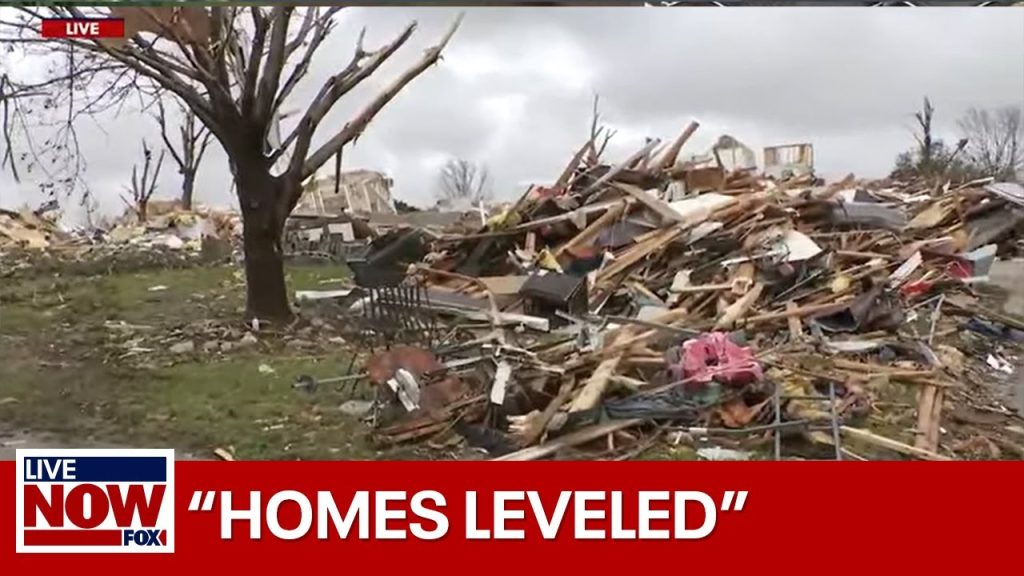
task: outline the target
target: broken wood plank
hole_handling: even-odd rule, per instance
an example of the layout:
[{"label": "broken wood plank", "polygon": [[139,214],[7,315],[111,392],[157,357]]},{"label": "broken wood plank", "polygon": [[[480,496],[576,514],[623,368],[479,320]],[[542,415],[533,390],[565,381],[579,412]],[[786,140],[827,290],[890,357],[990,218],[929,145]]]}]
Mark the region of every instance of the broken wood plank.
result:
[{"label": "broken wood plank", "polygon": [[659,170],[666,170],[674,166],[682,149],[685,144],[698,128],[700,124],[696,121],[691,121],[680,135],[669,147],[655,165],[655,168]]},{"label": "broken wood plank", "polygon": [[566,189],[573,174],[581,162],[584,156],[593,144],[593,137],[580,148],[566,166],[561,174],[556,181],[554,185],[555,189]]},{"label": "broken wood plank", "polygon": [[672,292],[682,294],[689,293],[712,292],[728,290],[732,289],[733,285],[730,283],[720,283],[718,284],[694,285],[678,287],[679,288],[672,289]]},{"label": "broken wood plank", "polygon": [[737,300],[726,309],[714,326],[714,330],[720,330],[732,328],[736,323],[746,315],[759,297],[764,288],[763,284],[759,282],[748,292]]},{"label": "broken wood plank", "polygon": [[850,370],[860,372],[894,375],[899,375],[905,378],[910,378],[917,377],[926,378],[935,376],[937,373],[934,369],[922,370],[911,370],[903,368],[839,358],[836,358],[831,361],[833,366],[840,369]]},{"label": "broken wood plank", "polygon": [[548,404],[542,412],[533,411],[524,416],[510,416],[510,431],[517,440],[521,446],[531,446],[541,439],[554,415],[570,397],[575,383],[575,378],[567,375],[563,379],[557,394]]},{"label": "broken wood plank", "polygon": [[622,353],[605,359],[598,366],[591,375],[578,396],[575,399],[570,407],[569,412],[576,412],[591,409],[598,405],[608,387],[610,381],[622,359]]},{"label": "broken wood plank", "polygon": [[665,222],[672,222],[681,223],[685,221],[685,217],[673,208],[665,201],[635,186],[621,183],[615,183],[615,188],[622,190],[651,210],[663,218]]},{"label": "broken wood plank", "polygon": [[517,294],[522,286],[529,278],[529,276],[495,276],[493,277],[480,277],[478,281],[484,285],[484,289],[496,296],[505,296]]},{"label": "broken wood plank", "polygon": [[585,197],[594,192],[599,190],[605,185],[613,180],[617,175],[643,157],[660,144],[661,140],[656,138],[648,142],[645,146],[621,163],[617,165],[602,176],[581,192],[580,195]]},{"label": "broken wood plank", "polygon": [[617,205],[610,208],[602,215],[571,239],[560,247],[554,251],[554,255],[556,258],[562,255],[566,251],[580,246],[589,244],[606,228],[626,213],[631,206],[631,201],[628,198]]},{"label": "broken wood plank", "polygon": [[753,262],[744,262],[739,265],[730,280],[731,288],[732,293],[738,296],[742,296],[748,292],[754,284],[756,270]]},{"label": "broken wood plank", "polygon": [[938,389],[933,386],[925,386],[919,391],[918,412],[917,424],[915,430],[915,436],[914,447],[924,450],[934,451],[936,447],[930,446],[929,438],[932,426],[931,421],[934,411],[934,405]]},{"label": "broken wood plank", "polygon": [[[799,316],[794,315],[787,318],[791,341],[800,341],[803,337],[802,324]],[[796,303],[790,300],[786,305],[787,312],[795,311],[798,307]]]},{"label": "broken wood plank", "polygon": [[950,461],[953,459],[943,455],[911,446],[895,440],[874,434],[869,431],[845,426],[841,426],[840,431],[850,437],[864,442],[870,444],[920,459],[934,461]]},{"label": "broken wood plank", "polygon": [[644,419],[628,419],[592,425],[572,432],[541,445],[527,448],[493,459],[491,461],[527,461],[536,460],[555,453],[561,449],[575,446],[598,439],[610,433],[628,428],[642,423]]},{"label": "broken wood plank", "polygon": [[682,235],[683,229],[680,225],[665,230],[647,242],[635,245],[629,249],[613,263],[599,273],[597,283],[602,284],[626,270],[650,254],[667,245]]},{"label": "broken wood plank", "polygon": [[791,317],[802,317],[832,309],[836,307],[836,303],[830,303],[826,304],[817,304],[788,309],[786,311],[769,313],[752,316],[745,319],[744,324],[748,325],[765,322],[787,319]]},{"label": "broken wood plank", "polygon": [[941,415],[945,393],[944,388],[932,386],[936,391],[932,409],[932,414],[930,418],[930,427],[926,435],[927,443],[927,449],[933,452],[938,452],[941,429]]}]

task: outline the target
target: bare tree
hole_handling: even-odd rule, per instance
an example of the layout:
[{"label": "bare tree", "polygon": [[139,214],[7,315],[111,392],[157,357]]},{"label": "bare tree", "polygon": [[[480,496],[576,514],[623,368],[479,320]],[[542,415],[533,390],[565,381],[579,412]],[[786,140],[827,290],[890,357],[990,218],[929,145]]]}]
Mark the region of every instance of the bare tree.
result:
[{"label": "bare tree", "polygon": [[128,190],[130,197],[122,196],[122,200],[134,210],[140,223],[146,223],[148,203],[156,190],[157,182],[164,158],[165,150],[161,151],[154,167],[152,163],[152,151],[144,139],[142,143],[143,155],[143,165],[141,177],[138,173],[138,164],[133,165],[130,186]]},{"label": "bare tree", "polygon": [[915,114],[915,118],[920,126],[921,134],[915,134],[915,138],[918,141],[920,165],[923,171],[927,172],[931,172],[933,168],[934,146],[932,130],[932,120],[934,113],[934,109],[928,97],[924,97],[923,109]]},{"label": "bare tree", "polygon": [[972,108],[957,122],[963,135],[968,141],[966,152],[971,162],[984,174],[1001,179],[1014,180],[1024,167],[1024,122],[1022,122],[1022,109],[1013,105],[992,110]]},{"label": "bare tree", "polygon": [[[95,98],[112,99],[126,86],[136,95],[141,84],[154,83],[156,98],[167,90],[182,101],[220,142],[229,160],[244,224],[243,238],[247,284],[247,316],[287,321],[291,316],[284,277],[281,235],[286,219],[302,195],[301,183],[362,133],[373,118],[408,84],[436,62],[460,23],[461,15],[439,41],[377,93],[354,116],[313,145],[314,133],[337,102],[372,75],[411,38],[417,26],[413,22],[380,49],[366,49],[362,32],[348,61],[326,80],[285,137],[275,146],[266,141],[280,109],[309,70],[311,61],[333,29],[339,6],[302,8],[277,4],[273,7],[217,5],[208,8],[194,5],[141,8],[80,8],[76,6],[20,7],[0,15],[0,29],[16,31],[26,41],[50,48],[50,59],[64,63],[45,86],[59,86],[67,99],[80,98],[67,106],[76,115]],[[38,36],[39,18],[112,16],[125,18],[126,37],[123,41],[41,40]],[[43,83],[18,87],[23,94]],[[82,88],[89,81],[98,83],[92,90]],[[54,59],[54,51],[67,57]],[[13,12],[23,18],[7,18]],[[280,163],[283,171],[273,170]]]},{"label": "bare tree", "polygon": [[439,200],[440,204],[454,205],[464,201],[474,205],[490,198],[489,181],[489,175],[486,167],[463,159],[452,158],[442,168],[440,178]]},{"label": "bare tree", "polygon": [[[599,101],[599,94],[595,93],[593,98],[591,128],[590,132],[588,165],[593,166],[597,165],[610,140],[614,137],[616,131],[607,129],[600,124]],[[600,136],[602,139],[600,144],[597,143]]]},{"label": "bare tree", "polygon": [[956,147],[951,149],[941,138],[935,138],[933,131],[933,119],[935,110],[929,98],[925,97],[922,110],[913,114],[920,130],[913,133],[917,146],[898,155],[890,176],[896,178],[939,178],[960,181],[969,180],[975,176],[975,170],[970,164],[962,160],[962,154],[968,143],[967,139],[962,139],[957,142]]},{"label": "bare tree", "polygon": [[197,118],[194,112],[175,98],[181,120],[177,127],[178,145],[174,143],[171,136],[164,104],[164,99],[157,99],[157,111],[155,115],[160,127],[161,136],[167,149],[178,167],[178,171],[182,178],[181,204],[184,209],[191,209],[193,200],[195,181],[199,165],[211,140],[212,134]]}]

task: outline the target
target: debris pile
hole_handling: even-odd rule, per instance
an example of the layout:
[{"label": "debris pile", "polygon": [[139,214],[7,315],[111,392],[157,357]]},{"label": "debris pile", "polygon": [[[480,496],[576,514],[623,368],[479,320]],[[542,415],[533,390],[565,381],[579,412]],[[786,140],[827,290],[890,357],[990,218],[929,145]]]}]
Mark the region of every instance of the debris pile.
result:
[{"label": "debris pile", "polygon": [[[594,137],[585,144],[550,188],[536,186],[474,233],[425,234],[422,230],[399,231],[376,239],[354,269],[364,297],[353,305],[367,321],[352,322],[353,338],[375,334],[368,378],[375,385],[374,435],[384,443],[429,439],[432,444],[464,440],[506,460],[586,453],[586,457],[627,458],[650,448],[660,436],[702,447],[700,455],[766,442],[780,459],[792,448],[797,454],[852,459],[896,456],[941,460],[961,456],[957,442],[990,447],[945,429],[946,412],[964,407],[1013,418],[1003,389],[975,385],[967,374],[1020,371],[1017,348],[1024,322],[991,306],[981,293],[993,263],[1021,257],[1024,187],[984,180],[962,184],[857,180],[852,176],[828,185],[808,170],[786,170],[767,177],[753,168],[676,162],[683,145],[696,128],[695,122],[659,154],[656,139],[616,166],[602,163]],[[966,357],[961,340],[969,323],[985,352]]]},{"label": "debris pile", "polygon": [[205,206],[197,206],[187,211],[176,201],[153,201],[148,204],[145,219],[140,220],[136,211],[129,208],[108,230],[98,232],[96,237],[104,241],[119,244],[127,244],[140,247],[162,247],[174,250],[185,249],[197,252],[203,248],[203,239],[215,239],[229,243],[241,237],[242,229],[241,217],[233,211],[213,209]]},{"label": "debris pile", "polygon": [[200,206],[185,211],[177,201],[153,201],[149,203],[146,220],[140,221],[137,210],[131,209],[109,224],[91,228],[65,229],[59,226],[56,212],[22,210],[18,212],[0,210],[0,257],[4,264],[4,277],[15,276],[24,270],[52,270],[56,272],[131,270],[155,267],[170,268],[206,263],[223,262],[240,253],[241,219],[236,212]]},{"label": "debris pile", "polygon": [[65,235],[47,213],[27,210],[15,211],[0,209],[0,249],[19,248],[34,249],[47,247],[52,243],[66,239]]}]

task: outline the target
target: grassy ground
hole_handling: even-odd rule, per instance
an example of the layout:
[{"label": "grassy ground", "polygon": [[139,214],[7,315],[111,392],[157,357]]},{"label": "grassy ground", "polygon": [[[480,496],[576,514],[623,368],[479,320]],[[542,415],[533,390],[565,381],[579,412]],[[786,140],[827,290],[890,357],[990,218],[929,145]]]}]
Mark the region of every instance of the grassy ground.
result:
[{"label": "grassy ground", "polygon": [[[324,344],[317,333],[306,335],[312,346],[295,347],[280,338],[262,336],[256,344],[240,342],[246,331],[240,322],[245,286],[236,267],[224,266],[66,277],[47,275],[5,281],[0,288],[0,429],[52,433],[69,444],[101,442],[133,446],[178,448],[202,456],[217,448],[230,449],[241,459],[373,458],[381,456],[364,442],[366,426],[337,410],[346,398],[333,389],[307,393],[292,388],[296,375],[333,376],[345,372],[350,356],[343,344]],[[343,267],[306,265],[288,267],[289,289],[333,288],[348,274]],[[190,340],[196,349],[184,354],[170,354],[171,345]]]}]

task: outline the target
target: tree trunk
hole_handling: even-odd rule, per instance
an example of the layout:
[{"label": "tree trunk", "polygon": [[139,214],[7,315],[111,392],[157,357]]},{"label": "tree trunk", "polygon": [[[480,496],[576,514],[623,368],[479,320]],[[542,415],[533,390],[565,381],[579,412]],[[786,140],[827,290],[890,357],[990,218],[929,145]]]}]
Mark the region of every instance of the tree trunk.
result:
[{"label": "tree trunk", "polygon": [[283,260],[279,242],[280,232],[254,226],[245,221],[244,226],[244,235],[245,266],[247,289],[247,299],[246,318],[256,318],[275,321],[289,321],[292,315],[287,296],[287,291],[284,277]]},{"label": "tree trunk", "polygon": [[281,183],[259,166],[248,166],[241,164],[236,172],[236,183],[243,219],[243,239],[247,292],[246,318],[286,322],[292,318],[292,311],[289,305],[284,275],[282,250],[280,241],[285,216],[278,213],[276,200]]},{"label": "tree trunk", "polygon": [[195,172],[183,172],[183,179],[181,201],[182,208],[185,210],[191,210],[192,208],[194,184],[195,182]]}]

